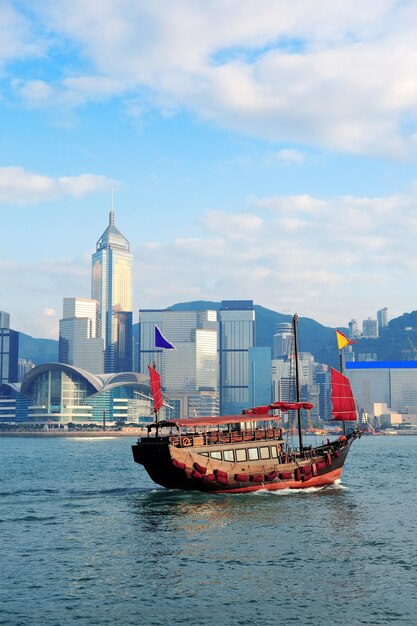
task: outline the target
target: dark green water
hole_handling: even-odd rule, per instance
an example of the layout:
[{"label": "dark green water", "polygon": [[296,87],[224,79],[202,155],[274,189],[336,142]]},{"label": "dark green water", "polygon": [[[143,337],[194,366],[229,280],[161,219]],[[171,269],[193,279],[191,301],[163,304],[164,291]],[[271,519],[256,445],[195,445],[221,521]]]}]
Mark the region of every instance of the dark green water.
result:
[{"label": "dark green water", "polygon": [[141,467],[133,463],[130,446],[134,439],[0,438],[0,624],[17,626],[81,624],[159,625],[188,624],[197,626],[303,624],[417,624],[417,502],[414,476],[417,465],[417,437],[364,437],[352,446],[339,487],[322,491],[213,496],[162,490],[151,483]]}]

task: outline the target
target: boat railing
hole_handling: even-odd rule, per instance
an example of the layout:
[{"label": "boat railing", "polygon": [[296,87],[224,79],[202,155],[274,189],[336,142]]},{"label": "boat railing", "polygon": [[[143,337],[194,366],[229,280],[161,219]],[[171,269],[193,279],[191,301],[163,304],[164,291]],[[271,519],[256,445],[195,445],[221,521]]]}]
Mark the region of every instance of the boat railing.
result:
[{"label": "boat railing", "polygon": [[282,439],[282,429],[273,427],[265,429],[223,430],[218,430],[214,431],[178,434],[169,434],[169,444],[179,447],[194,447],[221,444],[219,445],[230,444],[243,443],[251,441],[260,441]]}]

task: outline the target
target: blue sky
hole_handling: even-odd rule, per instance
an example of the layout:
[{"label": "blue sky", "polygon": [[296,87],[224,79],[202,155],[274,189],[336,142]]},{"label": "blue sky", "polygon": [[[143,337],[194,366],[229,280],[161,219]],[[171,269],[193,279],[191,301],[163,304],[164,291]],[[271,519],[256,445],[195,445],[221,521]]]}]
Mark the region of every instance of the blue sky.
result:
[{"label": "blue sky", "polygon": [[417,309],[417,188],[416,184],[417,106],[417,5],[412,1],[336,0],[215,0],[153,0],[42,0],[22,1],[0,0],[0,309],[11,313],[12,327],[38,337],[57,337],[63,297],[89,297],[91,254],[107,223],[113,185],[116,223],[130,241],[135,261],[134,284],[135,320],[138,308],[163,308],[177,302],[193,300],[249,299],[277,311],[295,312],[330,326],[346,326],[351,317],[362,321],[386,305],[390,318]]}]

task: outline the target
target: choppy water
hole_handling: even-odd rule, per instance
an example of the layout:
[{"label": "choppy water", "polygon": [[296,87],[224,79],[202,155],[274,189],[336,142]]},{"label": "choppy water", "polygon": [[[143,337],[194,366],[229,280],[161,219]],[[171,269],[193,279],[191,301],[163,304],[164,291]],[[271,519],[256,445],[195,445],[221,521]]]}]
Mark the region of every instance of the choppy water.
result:
[{"label": "choppy water", "polygon": [[163,626],[172,624],[262,626],[281,624],[417,624],[417,506],[414,477],[417,459],[417,437],[365,437],[352,446],[339,487],[322,491],[215,496],[167,491],[152,484],[140,466],[133,463],[130,446],[134,439],[0,438],[0,623],[13,626],[82,624]]}]

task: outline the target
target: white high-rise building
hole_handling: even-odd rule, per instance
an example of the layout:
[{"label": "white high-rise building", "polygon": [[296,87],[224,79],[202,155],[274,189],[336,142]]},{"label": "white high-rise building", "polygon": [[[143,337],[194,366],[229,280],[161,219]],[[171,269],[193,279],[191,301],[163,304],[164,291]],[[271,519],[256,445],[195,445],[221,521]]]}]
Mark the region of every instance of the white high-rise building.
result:
[{"label": "white high-rise building", "polygon": [[[156,363],[157,368],[160,372],[162,385],[168,390],[191,391],[202,389],[218,390],[218,339],[216,311],[201,311],[139,310],[140,344],[139,362],[141,373],[147,373],[147,366]],[[167,340],[174,345],[176,349],[161,350],[155,348],[155,326],[157,326]]]},{"label": "white high-rise building", "polygon": [[369,316],[367,320],[363,320],[362,325],[362,336],[365,338],[377,338],[378,336],[378,323],[376,319],[372,319]]},{"label": "white high-rise building", "polygon": [[[218,409],[218,327],[216,311],[139,310],[140,347],[139,356],[140,373],[148,374],[148,365],[154,364],[161,375],[161,382],[171,404],[181,401],[183,415],[187,412],[185,408],[189,400],[184,400],[184,394],[192,394],[194,406],[206,404],[211,413]],[[155,349],[155,325],[165,337],[176,349]],[[202,396],[197,403],[197,396]],[[209,396],[211,402],[206,403]]]},{"label": "white high-rise building", "polygon": [[276,332],[273,337],[273,342],[272,359],[278,359],[284,355],[288,355],[292,349],[294,336],[293,328],[291,323],[278,323]]},{"label": "white high-rise building", "polygon": [[351,319],[348,325],[349,329],[349,336],[351,339],[355,339],[360,337],[361,336],[361,332],[360,332],[358,323],[356,319]]},{"label": "white high-rise building", "polygon": [[63,317],[59,322],[59,362],[80,367],[94,374],[102,373],[104,369],[104,340],[98,336],[98,301],[84,298],[64,298],[63,305]]},{"label": "white high-rise building", "polygon": [[10,327],[10,314],[6,312],[2,311],[0,311],[0,329],[9,329]]},{"label": "white high-rise building", "polygon": [[388,311],[387,307],[385,307],[377,311],[377,315],[378,327],[380,329],[386,328],[388,325]]}]

